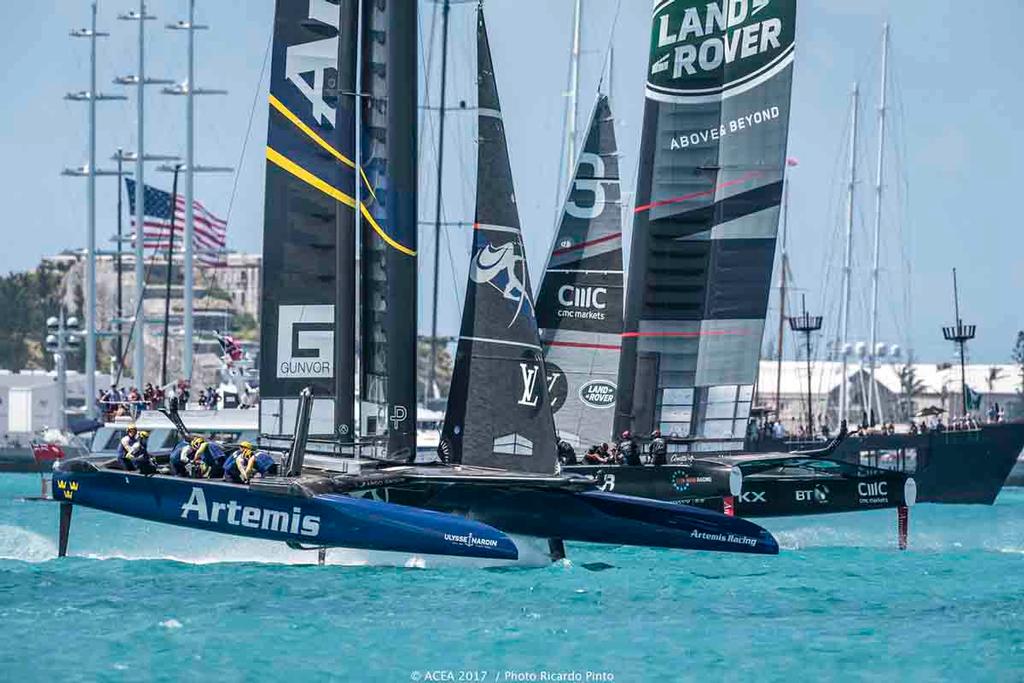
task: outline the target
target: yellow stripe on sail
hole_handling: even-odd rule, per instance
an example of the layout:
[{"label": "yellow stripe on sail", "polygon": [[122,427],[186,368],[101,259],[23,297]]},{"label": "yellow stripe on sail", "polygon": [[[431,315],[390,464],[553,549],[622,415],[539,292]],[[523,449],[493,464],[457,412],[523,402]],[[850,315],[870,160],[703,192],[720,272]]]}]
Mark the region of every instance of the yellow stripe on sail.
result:
[{"label": "yellow stripe on sail", "polygon": [[[355,199],[303,168],[272,148],[268,146],[266,152],[267,160],[276,165],[306,183],[349,207],[355,207]],[[401,244],[386,234],[367,209],[365,203],[361,203],[361,213],[371,226],[386,243],[397,250],[409,256],[415,256],[417,252]]]},{"label": "yellow stripe on sail", "polygon": [[[354,169],[355,165],[353,161],[341,153],[315,132],[277,98],[272,94],[268,96],[270,105],[315,142],[344,164]],[[363,169],[360,167],[359,171],[365,186],[376,201],[377,197]]]}]

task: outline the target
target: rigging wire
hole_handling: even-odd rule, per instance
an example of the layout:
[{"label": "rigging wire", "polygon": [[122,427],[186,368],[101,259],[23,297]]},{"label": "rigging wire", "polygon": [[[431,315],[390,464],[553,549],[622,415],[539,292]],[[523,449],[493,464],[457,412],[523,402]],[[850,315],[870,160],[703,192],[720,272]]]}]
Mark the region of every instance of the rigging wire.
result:
[{"label": "rigging wire", "polygon": [[242,170],[256,110],[271,51],[273,33],[271,29],[266,46],[259,78],[255,88],[246,131],[243,141],[238,163],[235,172],[225,220],[229,225],[239,180]]}]

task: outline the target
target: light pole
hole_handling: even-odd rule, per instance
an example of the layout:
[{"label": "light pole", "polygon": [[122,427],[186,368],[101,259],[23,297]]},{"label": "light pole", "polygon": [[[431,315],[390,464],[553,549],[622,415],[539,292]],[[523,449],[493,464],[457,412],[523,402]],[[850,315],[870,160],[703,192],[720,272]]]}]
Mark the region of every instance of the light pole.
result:
[{"label": "light pole", "polygon": [[232,172],[230,167],[198,167],[194,158],[194,95],[228,94],[226,90],[199,88],[195,86],[195,66],[194,31],[205,30],[209,27],[195,23],[195,0],[188,0],[188,20],[166,25],[169,30],[187,30],[187,76],[184,82],[163,89],[164,94],[186,96],[186,133],[185,186],[184,285],[184,334],[182,368],[185,379],[191,380],[193,361],[193,345],[194,325],[193,321],[194,271],[194,213],[194,172]]},{"label": "light pole", "polygon": [[[62,432],[67,430],[67,357],[70,352],[78,350],[80,346],[80,334],[78,318],[72,316],[66,319],[62,308],[58,316],[52,316],[46,320],[47,334],[45,341],[45,349],[53,355],[57,377],[59,398],[58,421],[58,427]],[[86,409],[89,416],[93,416],[93,411],[88,406],[95,406],[96,394],[86,395]]]},{"label": "light pole", "polygon": [[813,438],[814,433],[813,418],[811,363],[811,334],[819,330],[822,325],[822,316],[810,316],[806,309],[806,297],[802,295],[802,305],[803,311],[801,315],[789,318],[789,323],[792,331],[805,334],[807,373],[807,401],[808,437]]},{"label": "light pole", "polygon": [[[85,368],[87,393],[95,395],[96,353],[96,250],[95,225],[96,221],[95,178],[99,174],[96,169],[96,102],[127,99],[121,95],[99,94],[96,89],[96,37],[109,37],[109,33],[96,31],[97,7],[95,0],[91,5],[91,15],[90,28],[71,30],[70,36],[76,38],[88,38],[90,45],[90,81],[89,90],[65,94],[66,100],[89,102],[88,150],[89,158],[88,165],[77,172],[64,173],[68,175],[86,177],[88,182],[87,197],[87,220],[85,296],[86,351]],[[87,416],[95,417],[94,406],[90,401],[87,405]]]},{"label": "light pole", "polygon": [[958,290],[956,270],[954,267],[953,273],[955,318],[956,324],[952,326],[943,326],[943,334],[945,339],[956,343],[959,347],[961,374],[961,388],[963,416],[966,417],[968,413],[967,392],[965,373],[965,343],[975,337],[976,325],[964,325],[959,312]]},{"label": "light pole", "polygon": [[137,108],[137,150],[135,176],[136,183],[135,190],[136,228],[135,233],[135,294],[136,298],[134,370],[134,380],[136,385],[140,387],[144,385],[145,361],[144,334],[145,330],[144,299],[145,286],[144,249],[144,228],[145,204],[144,163],[147,159],[144,150],[144,97],[146,85],[169,84],[174,82],[166,79],[154,79],[145,77],[145,22],[157,17],[147,14],[144,0],[139,0],[139,11],[132,11],[119,15],[119,20],[130,21],[138,21],[138,74],[115,78],[116,84],[136,86]]}]

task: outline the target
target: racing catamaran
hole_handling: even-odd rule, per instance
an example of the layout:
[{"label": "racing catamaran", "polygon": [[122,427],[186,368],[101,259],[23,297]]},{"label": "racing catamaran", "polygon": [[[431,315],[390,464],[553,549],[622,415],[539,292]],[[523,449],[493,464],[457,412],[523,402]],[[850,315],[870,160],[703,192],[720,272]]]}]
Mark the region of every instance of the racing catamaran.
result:
[{"label": "racing catamaran", "polygon": [[[266,448],[280,448],[280,473],[243,484],[123,471],[112,464],[79,459],[62,462],[54,473],[54,491],[61,504],[59,554],[66,555],[73,507],[77,505],[195,529],[281,541],[297,548],[341,547],[510,561],[519,558],[519,536],[546,541],[551,560],[565,557],[564,540],[760,554],[778,553],[776,539],[756,524],[715,512],[603,491],[597,478],[559,472],[554,427],[495,79],[482,10],[478,10],[478,185],[473,257],[451,396],[442,437],[444,462],[415,465],[407,433],[416,434],[404,393],[416,371],[402,355],[408,330],[415,330],[415,311],[404,277],[415,270],[415,143],[416,3],[376,1],[363,13],[357,0],[297,2],[278,0],[271,79],[265,234],[261,425]],[[356,291],[362,306],[361,405],[356,422]],[[354,283],[356,234],[363,250],[361,288]]]},{"label": "racing catamaran", "polygon": [[[600,478],[607,490],[728,511],[743,516],[776,516],[840,512],[914,505],[914,481],[905,474],[828,458],[844,440],[804,453],[743,453],[768,297],[786,155],[795,24],[795,0],[731,3],[726,13],[719,4],[676,0],[655,2],[633,230],[629,288],[623,296],[622,203],[614,121],[607,94],[599,95],[567,195],[536,304],[557,433],[578,449],[616,439],[626,428],[643,439],[657,429],[664,434],[670,451],[668,465],[574,465],[564,470]],[[742,494],[729,485],[738,478],[744,482]],[[739,52],[730,49],[740,39],[748,42]]]}]

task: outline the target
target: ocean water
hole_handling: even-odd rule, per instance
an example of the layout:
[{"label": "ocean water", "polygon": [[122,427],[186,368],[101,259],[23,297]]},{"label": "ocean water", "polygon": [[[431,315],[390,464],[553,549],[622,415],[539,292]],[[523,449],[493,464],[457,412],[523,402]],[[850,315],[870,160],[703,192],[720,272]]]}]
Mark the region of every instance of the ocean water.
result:
[{"label": "ocean water", "polygon": [[[782,555],[770,558],[569,544],[569,562],[533,569],[414,568],[366,566],[366,553],[331,551],[328,567],[312,566],[315,556],[271,544],[150,524],[77,508],[68,559],[55,560],[57,509],[51,504],[15,501],[39,489],[35,475],[0,475],[0,677],[4,680],[217,680],[504,681],[793,680],[797,679],[1024,681],[1024,489],[1007,489],[993,507],[919,505],[911,510],[911,550],[897,551],[895,511],[761,521],[783,544]],[[591,562],[612,565],[600,572],[583,567]]]}]

